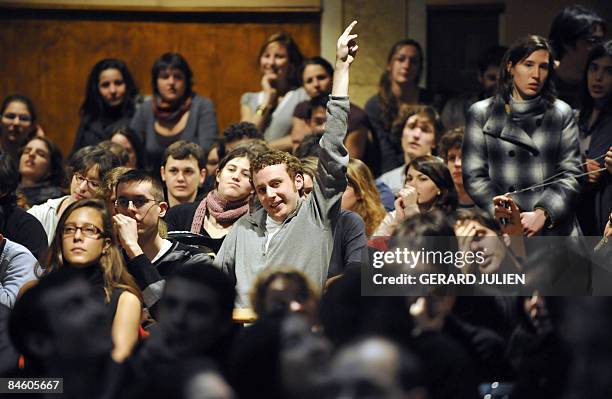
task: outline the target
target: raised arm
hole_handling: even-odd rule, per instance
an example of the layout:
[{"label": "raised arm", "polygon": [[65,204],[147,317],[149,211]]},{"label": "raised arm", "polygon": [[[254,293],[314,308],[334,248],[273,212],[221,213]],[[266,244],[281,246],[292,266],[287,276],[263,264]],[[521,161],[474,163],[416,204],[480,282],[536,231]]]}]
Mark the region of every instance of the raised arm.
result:
[{"label": "raised arm", "polygon": [[337,44],[337,50],[331,98],[327,105],[327,114],[325,132],[320,141],[321,152],[313,192],[313,198],[316,212],[321,221],[325,221],[331,215],[330,211],[335,209],[346,186],[346,170],[349,159],[348,152],[343,143],[347,132],[347,124],[350,105],[348,97],[349,69],[354,59],[357,49],[355,41],[357,35],[350,33],[357,22],[353,21],[345,30],[339,38]]}]

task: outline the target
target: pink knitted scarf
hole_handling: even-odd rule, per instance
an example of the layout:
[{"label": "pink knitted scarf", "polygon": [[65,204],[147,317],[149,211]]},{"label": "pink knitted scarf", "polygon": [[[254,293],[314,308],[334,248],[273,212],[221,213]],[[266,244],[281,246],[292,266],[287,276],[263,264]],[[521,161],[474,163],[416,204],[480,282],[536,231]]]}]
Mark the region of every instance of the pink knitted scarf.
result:
[{"label": "pink knitted scarf", "polygon": [[203,221],[207,211],[218,223],[225,224],[232,224],[247,212],[249,208],[249,197],[246,198],[240,201],[228,201],[219,197],[216,189],[208,194],[200,203],[195,213],[191,228],[191,233],[199,233],[202,227]]}]

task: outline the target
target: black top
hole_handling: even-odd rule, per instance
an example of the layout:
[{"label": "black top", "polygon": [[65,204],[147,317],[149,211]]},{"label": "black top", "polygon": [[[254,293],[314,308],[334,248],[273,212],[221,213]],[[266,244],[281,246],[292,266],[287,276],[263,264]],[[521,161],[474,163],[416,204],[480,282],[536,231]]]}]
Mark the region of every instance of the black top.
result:
[{"label": "black top", "polygon": [[50,199],[62,197],[66,194],[62,188],[57,186],[50,185],[46,183],[38,184],[28,187],[19,187],[17,191],[19,195],[20,193],[25,199],[28,207],[30,207],[44,203]]},{"label": "black top", "polygon": [[47,235],[42,225],[36,218],[19,207],[9,205],[0,206],[0,233],[10,240],[25,246],[39,261],[44,256],[48,246]]},{"label": "black top", "polygon": [[[404,157],[401,145],[401,137],[396,137],[392,135],[390,129],[385,129],[381,114],[381,96],[377,94],[369,99],[365,106],[365,111],[368,117],[371,126],[374,139],[379,148],[380,156],[380,172],[381,174],[398,167],[404,164]],[[419,95],[419,104],[432,105],[437,101],[432,92],[421,88]]]},{"label": "black top", "polygon": [[[168,227],[168,232],[189,232],[197,209],[201,201],[197,201],[192,203],[176,205],[172,207],[168,210],[164,219]],[[216,254],[219,250],[226,236],[219,238],[212,238],[206,230],[201,225],[198,232],[199,238],[198,243],[192,240],[184,241],[179,237],[172,237],[185,244],[191,245],[195,244],[209,248]]]}]

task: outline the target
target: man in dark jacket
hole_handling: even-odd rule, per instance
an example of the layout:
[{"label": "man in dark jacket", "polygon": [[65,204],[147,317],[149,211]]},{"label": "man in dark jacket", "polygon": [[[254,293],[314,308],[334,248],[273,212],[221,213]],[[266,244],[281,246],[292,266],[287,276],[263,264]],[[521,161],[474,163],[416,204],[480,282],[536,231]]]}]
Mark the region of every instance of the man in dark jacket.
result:
[{"label": "man in dark jacket", "polygon": [[162,185],[158,180],[147,172],[136,170],[132,170],[127,172],[118,179],[116,194],[117,199],[115,205],[117,213],[113,218],[120,242],[124,250],[129,272],[133,275],[142,291],[144,300],[152,316],[156,316],[156,304],[160,298],[165,284],[165,278],[182,266],[190,264],[208,264],[213,262],[209,256],[189,246],[162,238],[159,232],[160,219],[165,215],[168,205],[164,200]]}]

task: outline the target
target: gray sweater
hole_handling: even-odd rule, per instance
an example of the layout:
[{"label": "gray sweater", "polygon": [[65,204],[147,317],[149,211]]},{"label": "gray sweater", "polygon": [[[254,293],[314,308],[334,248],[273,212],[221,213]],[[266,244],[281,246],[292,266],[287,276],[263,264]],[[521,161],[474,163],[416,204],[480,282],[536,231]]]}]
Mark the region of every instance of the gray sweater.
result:
[{"label": "gray sweater", "polygon": [[34,269],[37,263],[36,259],[27,248],[17,243],[4,238],[4,242],[0,241],[0,303],[10,308],[14,306],[17,295],[22,285],[28,281],[36,279]]},{"label": "gray sweater", "polygon": [[320,142],[321,150],[319,163],[312,193],[306,200],[299,200],[296,210],[288,216],[272,239],[266,252],[266,213],[263,208],[244,216],[237,221],[226,237],[215,261],[235,282],[237,293],[236,307],[250,307],[248,295],[258,273],[270,267],[291,267],[303,271],[320,290],[323,286],[326,279],[333,247],[333,228],[339,215],[342,194],[346,187],[346,171],[349,159],[348,153],[343,143],[346,134],[349,105],[348,97],[331,98],[327,106],[327,115],[326,130]]},{"label": "gray sweater", "polygon": [[217,122],[215,109],[211,100],[194,93],[185,128],[179,133],[173,136],[168,137],[159,135],[155,130],[155,117],[152,107],[152,99],[147,100],[139,107],[129,126],[134,129],[141,137],[148,157],[148,167],[157,173],[161,165],[164,152],[169,145],[179,140],[184,140],[199,144],[206,154],[214,142],[217,136]]}]

